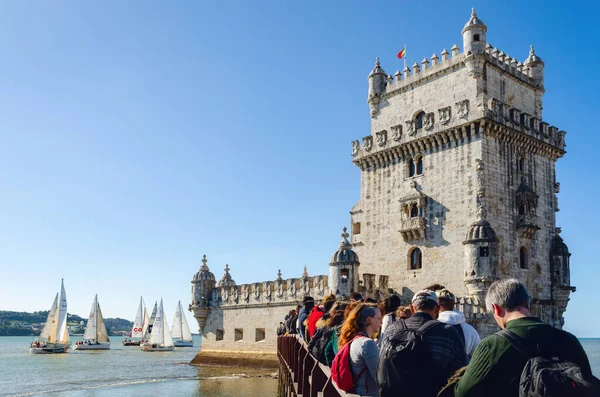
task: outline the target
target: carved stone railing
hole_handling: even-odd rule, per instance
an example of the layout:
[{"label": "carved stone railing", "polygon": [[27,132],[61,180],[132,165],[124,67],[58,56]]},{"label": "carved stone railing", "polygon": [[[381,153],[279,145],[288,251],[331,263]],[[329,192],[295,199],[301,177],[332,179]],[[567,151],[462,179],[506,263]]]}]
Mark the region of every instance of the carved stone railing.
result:
[{"label": "carved stone railing", "polygon": [[299,396],[310,397],[360,397],[359,395],[347,393],[339,389],[332,381],[330,368],[322,364],[308,352],[306,343],[295,335],[278,336],[277,345],[277,349],[279,361],[279,374],[278,397],[295,397]]},{"label": "carved stone railing", "polygon": [[519,215],[517,219],[517,229],[520,233],[522,237],[527,238],[532,238],[533,236],[540,228],[537,224],[538,223],[537,216],[530,214],[523,215]]},{"label": "carved stone railing", "polygon": [[400,232],[404,240],[407,241],[416,240],[425,238],[426,225],[425,218],[421,216],[417,216],[401,220]]}]

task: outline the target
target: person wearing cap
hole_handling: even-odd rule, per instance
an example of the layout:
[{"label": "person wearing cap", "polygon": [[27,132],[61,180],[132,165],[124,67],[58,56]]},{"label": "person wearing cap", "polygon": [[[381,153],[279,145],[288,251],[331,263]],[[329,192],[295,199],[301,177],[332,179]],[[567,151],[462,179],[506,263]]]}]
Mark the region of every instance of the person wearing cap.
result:
[{"label": "person wearing cap", "polygon": [[455,309],[456,298],[454,294],[447,289],[446,288],[436,291],[440,310],[438,320],[446,324],[452,325],[456,328],[464,342],[466,354],[470,358],[480,342],[480,337],[476,329],[467,323],[463,313]]},{"label": "person wearing cap", "polygon": [[[435,292],[430,290],[422,290],[414,294],[410,308],[412,314],[410,318],[393,322],[386,331],[385,338],[392,340],[402,334],[405,329],[412,330],[417,330],[428,324],[427,328],[423,333],[427,352],[430,356],[429,360],[431,367],[423,369],[422,377],[411,380],[403,380],[403,382],[412,381],[420,383],[417,387],[420,391],[419,396],[426,397],[435,397],[437,393],[446,383],[448,378],[458,370],[469,363],[465,351],[464,344],[457,330],[450,325],[437,321],[439,310],[438,298]],[[402,395],[402,390],[380,390],[381,395]],[[393,365],[393,363],[385,363],[382,355],[380,365]]]}]

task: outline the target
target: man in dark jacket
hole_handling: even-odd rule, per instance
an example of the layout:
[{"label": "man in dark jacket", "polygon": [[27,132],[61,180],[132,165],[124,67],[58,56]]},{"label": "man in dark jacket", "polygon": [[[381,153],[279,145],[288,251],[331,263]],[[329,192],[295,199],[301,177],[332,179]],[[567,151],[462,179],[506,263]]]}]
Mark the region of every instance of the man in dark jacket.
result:
[{"label": "man in dark jacket", "polygon": [[[524,285],[515,279],[498,280],[491,285],[486,296],[486,306],[500,328],[507,329],[523,339],[528,344],[537,345],[542,356],[557,357],[563,360],[572,362],[580,366],[585,377],[592,379],[591,368],[586,354],[577,338],[568,332],[557,329],[532,316],[529,311],[529,297]],[[468,368],[455,387],[454,395],[459,397],[480,396],[518,397],[519,393],[519,382],[521,374],[529,358],[520,352],[501,336],[495,334],[483,339],[475,351]]]},{"label": "man in dark jacket", "polygon": [[300,310],[298,314],[298,332],[302,338],[306,341],[308,341],[308,337],[304,323],[313,308],[315,303],[313,298],[309,296],[305,296],[303,299],[303,306]]},{"label": "man in dark jacket", "polygon": [[[386,362],[384,350],[391,346],[404,335],[404,326],[409,330],[417,330],[428,324],[427,330],[422,333],[425,341],[425,350],[428,355],[422,358],[422,364],[426,363],[426,368],[418,368],[416,372],[422,376],[421,378],[401,379],[401,385],[396,385],[394,381],[384,381],[380,378],[380,395],[386,396],[417,395],[421,397],[435,397],[440,389],[445,385],[449,377],[454,374],[456,370],[466,365],[468,361],[465,351],[464,343],[457,330],[451,325],[445,324],[435,320],[438,316],[439,312],[438,298],[434,291],[424,290],[416,293],[413,298],[410,307],[413,314],[410,318],[393,322],[388,327],[381,343],[381,354],[379,364],[378,377],[398,373],[397,369],[393,368],[395,362]],[[389,391],[381,387],[382,384],[388,384]],[[387,369],[380,368],[387,365],[393,366]],[[414,393],[404,393],[409,390],[417,391]],[[418,365],[416,362],[410,365]]]}]

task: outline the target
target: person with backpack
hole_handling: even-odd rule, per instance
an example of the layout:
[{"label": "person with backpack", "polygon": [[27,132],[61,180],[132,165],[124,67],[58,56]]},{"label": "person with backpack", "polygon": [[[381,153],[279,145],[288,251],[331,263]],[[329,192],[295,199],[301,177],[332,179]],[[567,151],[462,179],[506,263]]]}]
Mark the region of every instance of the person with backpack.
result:
[{"label": "person with backpack", "polygon": [[301,337],[303,339],[308,342],[308,335],[306,331],[306,326],[305,322],[308,318],[309,315],[313,309],[315,305],[314,299],[310,296],[305,296],[303,299],[303,306],[298,313],[297,322],[297,330]]},{"label": "person with backpack", "polygon": [[334,359],[331,368],[331,376],[338,388],[346,392],[351,392],[362,396],[379,397],[376,374],[379,357],[379,348],[372,338],[380,329],[382,317],[377,304],[367,303],[360,303],[350,312],[342,327],[339,338],[339,350]]},{"label": "person with backpack", "polygon": [[454,326],[458,332],[465,345],[465,351],[469,359],[473,353],[480,342],[480,337],[476,329],[467,323],[463,313],[455,309],[456,298],[453,293],[446,289],[443,289],[435,292],[438,297],[440,310],[438,320],[441,322]]},{"label": "person with backpack", "polygon": [[413,316],[407,319],[399,319],[390,325],[380,341],[380,359],[377,371],[380,396],[385,397],[435,397],[440,390],[446,383],[448,378],[457,370],[468,363],[463,342],[455,328],[435,320],[439,312],[438,299],[436,293],[430,290],[421,290],[414,295],[410,307]]},{"label": "person with backpack", "polygon": [[454,395],[459,397],[482,396],[495,397],[542,396],[599,396],[598,380],[592,374],[587,356],[577,338],[568,332],[557,329],[530,314],[530,298],[524,285],[516,279],[506,279],[494,282],[489,288],[485,299],[486,307],[502,330],[482,340],[475,351],[470,364],[454,388]]}]

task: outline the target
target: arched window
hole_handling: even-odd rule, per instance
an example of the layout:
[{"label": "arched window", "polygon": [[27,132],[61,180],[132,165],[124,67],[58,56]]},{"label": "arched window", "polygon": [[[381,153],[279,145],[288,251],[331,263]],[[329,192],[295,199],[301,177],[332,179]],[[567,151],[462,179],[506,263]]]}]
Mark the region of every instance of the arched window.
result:
[{"label": "arched window", "polygon": [[418,175],[422,175],[423,173],[423,157],[421,156],[419,156],[416,161],[416,174]]},{"label": "arched window", "polygon": [[411,218],[419,216],[419,210],[416,204],[412,204],[411,206],[410,215]]},{"label": "arched window", "polygon": [[527,251],[525,247],[521,247],[519,253],[520,268],[522,269],[526,269],[528,268],[528,264],[527,262],[528,260],[527,255]]},{"label": "arched window", "polygon": [[409,178],[415,175],[415,164],[412,158],[408,158],[410,159],[407,159],[407,164]]},{"label": "arched window", "polygon": [[420,249],[419,248],[415,248],[410,252],[409,261],[409,266],[410,270],[421,269],[422,267],[422,254]]},{"label": "arched window", "polygon": [[416,119],[416,128],[417,130],[422,128],[423,126],[423,121],[425,114],[424,112],[421,112],[417,114]]}]

